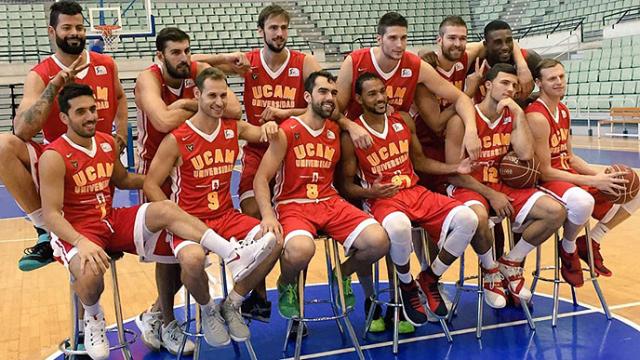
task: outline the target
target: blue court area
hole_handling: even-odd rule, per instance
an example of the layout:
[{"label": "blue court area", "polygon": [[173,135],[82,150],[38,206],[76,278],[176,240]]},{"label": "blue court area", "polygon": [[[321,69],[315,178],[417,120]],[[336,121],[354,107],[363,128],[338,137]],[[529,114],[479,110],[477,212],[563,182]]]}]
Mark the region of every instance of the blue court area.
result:
[{"label": "blue court area", "polygon": [[[454,343],[447,343],[438,324],[428,324],[420,328],[413,334],[400,336],[399,353],[397,359],[564,359],[637,359],[640,352],[640,328],[618,317],[610,321],[598,310],[581,306],[575,306],[569,301],[561,301],[558,325],[554,330],[551,326],[552,299],[545,296],[534,296],[532,314],[536,323],[536,331],[530,331],[521,308],[510,308],[495,310],[485,306],[482,339],[478,341],[475,336],[476,292],[466,292],[462,294],[460,310],[450,325]],[[302,341],[302,358],[343,359],[357,359],[348,335],[341,335],[335,323],[327,321],[309,324],[309,336]],[[268,295],[274,306],[270,324],[255,322],[251,324],[253,346],[259,359],[277,359],[293,357],[294,342],[290,340],[286,355],[282,351],[287,322],[276,313],[277,293],[272,289]],[[350,315],[366,359],[393,359],[391,331],[362,338],[365,322],[365,316],[362,303],[358,301],[355,309]],[[248,354],[243,343],[215,349],[203,342],[202,359],[248,359]],[[139,340],[132,348],[134,359],[170,359],[175,358],[167,352],[150,352]],[[327,285],[307,285],[305,292],[306,298],[323,298],[329,294]],[[329,305],[308,305],[305,311],[311,316],[330,313]],[[353,284],[357,299],[364,299],[358,284]],[[138,331],[132,318],[125,327]],[[446,291],[453,295],[454,285],[446,285]],[[184,318],[182,308],[176,308],[178,318]],[[122,354],[114,352],[111,359],[120,359]],[[49,359],[64,359],[60,353]],[[115,334],[111,334],[110,341],[115,342]]]}]

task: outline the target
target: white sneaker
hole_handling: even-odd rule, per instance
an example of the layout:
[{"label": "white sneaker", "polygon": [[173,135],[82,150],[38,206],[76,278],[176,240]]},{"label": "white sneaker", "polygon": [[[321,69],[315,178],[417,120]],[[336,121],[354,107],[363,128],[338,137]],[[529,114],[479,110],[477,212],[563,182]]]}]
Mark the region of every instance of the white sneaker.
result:
[{"label": "white sneaker", "polygon": [[239,282],[247,276],[270,255],[276,243],[276,238],[273,233],[267,232],[262,238],[251,241],[236,241],[233,237],[230,241],[237,250],[227,259],[225,259],[225,263],[231,272],[235,283]]},{"label": "white sneaker", "polygon": [[526,302],[529,302],[532,296],[530,290],[523,284],[525,283],[523,275],[524,270],[520,263],[508,260],[502,257],[498,260],[500,271],[506,280],[510,292]]},{"label": "white sneaker", "polygon": [[240,309],[233,306],[230,301],[225,301],[222,305],[221,310],[221,314],[225,321],[228,327],[230,336],[234,341],[239,342],[248,340],[250,336],[250,331],[241,314]]},{"label": "white sneaker", "polygon": [[104,360],[109,359],[109,355],[110,353],[108,340],[106,336],[106,326],[104,316],[102,312],[95,316],[89,316],[85,315],[84,326],[84,346],[87,353],[93,360]]},{"label": "white sneaker", "polygon": [[507,300],[505,292],[502,284],[504,280],[503,276],[500,272],[497,265],[494,269],[486,269],[482,268],[484,297],[486,304],[495,309],[500,309],[506,307]]},{"label": "white sneaker", "polygon": [[153,312],[148,309],[135,318],[135,322],[141,333],[141,337],[146,346],[155,351],[160,351],[162,339],[161,341],[160,329],[162,325],[162,316],[161,312]]},{"label": "white sneaker", "polygon": [[[166,326],[162,326],[161,336],[162,346],[169,351],[172,355],[177,355],[180,349],[180,347],[185,336],[182,332],[176,320],[174,320]],[[189,339],[187,339],[182,355],[189,355],[193,354],[195,348],[195,344]]]},{"label": "white sneaker", "polygon": [[228,332],[225,326],[224,320],[217,309],[217,305],[213,306],[206,310],[203,308],[201,313],[202,319],[202,325],[205,341],[210,345],[214,347],[221,347],[229,344],[231,340]]}]

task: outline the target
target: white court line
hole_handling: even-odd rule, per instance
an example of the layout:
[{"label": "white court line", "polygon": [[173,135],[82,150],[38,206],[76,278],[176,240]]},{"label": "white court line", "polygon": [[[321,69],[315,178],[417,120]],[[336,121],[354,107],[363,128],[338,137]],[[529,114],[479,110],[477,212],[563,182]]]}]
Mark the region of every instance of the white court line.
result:
[{"label": "white court line", "polygon": [[0,240],[0,245],[4,244],[5,243],[11,243],[20,242],[37,240],[37,238],[33,237],[35,238],[28,238],[16,239]]}]

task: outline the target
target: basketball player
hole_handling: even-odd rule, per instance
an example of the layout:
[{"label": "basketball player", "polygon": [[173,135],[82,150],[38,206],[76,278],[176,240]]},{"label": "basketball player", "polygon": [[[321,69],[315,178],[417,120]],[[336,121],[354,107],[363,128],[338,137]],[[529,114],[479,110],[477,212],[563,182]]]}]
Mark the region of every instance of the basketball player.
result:
[{"label": "basketball player", "polygon": [[[244,79],[244,102],[247,119],[250,124],[258,126],[268,121],[280,122],[292,116],[298,116],[305,112],[307,105],[303,97],[304,82],[312,72],[320,70],[320,66],[313,56],[287,48],[288,30],[290,19],[289,13],[279,5],[272,4],[263,8],[258,17],[257,30],[263,42],[263,47],[249,51],[246,55],[252,70],[241,75]],[[260,219],[260,213],[254,197],[253,184],[255,173],[268,146],[266,143],[249,143],[243,147],[243,168],[238,191],[242,213]],[[243,315],[262,321],[269,321],[271,310],[271,303],[267,301],[266,286],[263,281],[252,293],[243,305]],[[203,55],[194,55],[195,60],[209,62],[211,56]]]},{"label": "basketball player", "polygon": [[[523,110],[513,99],[518,81],[516,69],[512,65],[499,63],[494,65],[488,72],[484,84],[487,89],[487,95],[481,103],[476,105],[476,118],[478,133],[483,145],[478,161],[484,165],[475,169],[471,175],[458,175],[451,178],[450,195],[473,209],[479,220],[478,230],[476,236],[486,239],[492,239],[489,223],[489,213],[492,209],[498,217],[510,217],[512,224],[512,231],[522,234],[522,238],[509,252],[498,259],[500,273],[507,281],[508,289],[516,303],[522,300],[528,302],[532,294],[524,285],[523,270],[522,263],[527,254],[550,237],[565,221],[566,213],[562,205],[544,193],[533,188],[515,189],[501,183],[498,173],[498,165],[502,156],[512,148],[520,159],[527,160],[533,158],[533,147],[530,133]],[[462,140],[464,130],[461,120],[455,115],[448,123],[446,138],[446,154],[448,163],[456,163],[460,161],[458,148]],[[483,274],[493,274],[495,281],[485,284],[485,290],[499,294],[505,293],[497,269],[487,269],[481,255]],[[491,252],[483,256],[492,257]]]},{"label": "basketball player", "polygon": [[[156,57],[157,61],[138,75],[134,92],[137,109],[138,127],[138,150],[139,160],[137,166],[137,173],[146,174],[159,145],[166,134],[179,126],[197,111],[197,102],[194,98],[195,78],[201,71],[211,66],[191,60],[190,39],[188,34],[176,27],[169,27],[161,30],[156,37]],[[169,327],[172,331],[162,335],[160,318],[164,317],[166,325],[172,324],[174,295],[181,287],[179,269],[175,259],[173,264],[169,261],[156,264],[156,281],[160,290],[158,300],[151,307],[136,318],[136,322],[141,331],[144,342],[152,349],[159,350],[162,344],[175,352],[176,337],[171,335],[179,332],[177,325]],[[241,53],[212,55],[211,64],[218,66],[234,66],[238,68],[246,68]],[[240,103],[234,93],[228,89],[228,106],[225,112],[226,117],[239,119],[241,115]],[[171,182],[167,181],[163,186],[166,196],[170,194]],[[187,353],[191,352],[193,343],[189,342],[187,346]],[[179,344],[181,334],[177,340]]]},{"label": "basketball player", "polygon": [[[338,125],[329,119],[335,109],[337,92],[334,76],[325,71],[311,73],[305,82],[304,97],[308,104],[306,112],[298,117],[291,117],[282,123],[276,139],[272,141],[261,162],[254,181],[255,196],[262,216],[261,226],[264,232],[270,231],[284,238],[284,251],[280,258],[281,274],[278,281],[279,311],[286,318],[297,317],[300,313],[296,280],[299,272],[307,267],[315,251],[314,239],[321,230],[342,244],[349,259],[340,264],[343,276],[344,292],[347,307],[354,307],[355,299],[350,282],[350,277],[357,269],[368,267],[388,252],[389,243],[383,229],[375,220],[341,198],[333,186],[335,168],[340,158],[340,130]],[[269,182],[275,177],[276,181],[274,195],[275,210],[271,203]]]},{"label": "basketball player", "polygon": [[52,142],[65,132],[66,126],[59,120],[59,109],[55,99],[60,89],[66,84],[73,82],[91,85],[95,92],[98,102],[98,130],[111,134],[115,127],[117,144],[121,150],[126,146],[127,130],[127,108],[126,99],[118,77],[117,66],[111,57],[92,52],[85,51],[86,31],[83,21],[82,8],[78,3],[71,1],[62,1],[51,4],[48,32],[50,39],[56,43],[55,53],[31,69],[25,80],[23,97],[17,110],[13,125],[14,134],[0,134],[0,179],[33,224],[38,234],[38,240],[34,247],[25,249],[25,254],[19,262],[19,268],[24,271],[30,271],[44,266],[53,260],[50,238],[43,220],[36,172],[38,160],[44,145],[31,139],[42,131],[45,144]]},{"label": "basketball player", "polygon": [[377,47],[356,50],[346,57],[341,66],[338,77],[338,107],[349,119],[356,119],[362,112],[360,105],[355,101],[354,84],[358,76],[365,72],[371,72],[376,74],[386,82],[389,105],[396,111],[409,111],[414,101],[416,86],[421,83],[430,91],[436,95],[452,103],[457,112],[469,127],[463,142],[464,147],[472,159],[477,158],[480,145],[476,135],[472,103],[467,96],[439,76],[433,68],[422,62],[418,56],[406,51],[407,41],[408,22],[403,16],[395,12],[389,12],[381,17],[378,23]]},{"label": "basketball player", "polygon": [[[418,179],[414,169],[421,169],[423,173],[446,174],[467,174],[472,171],[470,159],[466,159],[459,164],[445,164],[425,157],[416,136],[413,120],[407,113],[395,113],[387,115],[386,85],[373,73],[364,73],[356,81],[356,99],[363,109],[363,114],[356,121],[371,133],[375,143],[368,149],[355,149],[349,137],[342,137],[342,157],[345,193],[352,198],[365,199],[365,205],[386,230],[391,242],[390,255],[396,269],[405,318],[417,327],[427,322],[427,317],[419,296],[418,286],[411,276],[409,259],[412,249],[412,222],[418,222],[427,232],[441,251],[428,269],[420,273],[422,290],[427,296],[427,309],[438,316],[447,316],[447,309],[438,288],[438,279],[457,257],[462,255],[474,236],[477,225],[477,218],[473,210],[459,202],[444,195],[434,193],[417,184]],[[498,265],[493,258],[490,239],[475,238],[485,243],[473,243],[474,248],[484,261],[485,268],[497,271]],[[505,297],[488,291],[485,301],[492,307],[502,307],[506,305]],[[354,184],[355,173],[359,174],[361,185]],[[487,284],[494,280],[488,276],[483,282]]]},{"label": "basketball player", "polygon": [[[234,210],[231,198],[231,176],[239,150],[238,139],[254,142],[264,141],[278,132],[277,124],[271,121],[257,127],[235,119],[222,118],[227,100],[227,88],[226,77],[222,71],[215,68],[209,68],[202,71],[196,79],[195,97],[199,104],[198,112],[192,117],[172,132],[162,142],[148,172],[145,182],[145,192],[151,201],[162,201],[168,198],[162,190],[162,186],[171,174],[172,184],[171,200],[175,201],[182,209],[197,217],[222,236],[228,238],[244,239],[251,243],[260,231],[259,220]],[[229,328],[231,337],[237,341],[243,341],[249,338],[249,330],[243,320],[239,310],[246,294],[268,274],[280,255],[281,247],[276,246],[269,255],[270,261],[243,281],[235,284],[234,288],[222,305],[222,314]],[[162,318],[165,324],[175,323],[175,318]],[[181,240],[174,238],[172,243],[179,248]],[[178,341],[176,349],[181,345]],[[274,234],[266,233],[267,237]]]},{"label": "basketball player", "polygon": [[[123,189],[136,189],[142,186],[145,177],[128,173],[119,161],[116,144],[110,135],[98,131],[97,102],[91,87],[80,84],[69,84],[62,89],[58,97],[61,121],[68,126],[66,133],[46,147],[39,162],[43,216],[52,233],[53,243],[74,278],[72,286],[84,307],[84,346],[92,359],[109,359],[109,345],[105,332],[105,318],[98,301],[104,287],[103,274],[109,266],[107,251],[123,251],[139,255],[142,260],[160,259],[173,253],[181,263],[183,281],[203,310],[204,339],[212,346],[221,346],[230,343],[229,335],[208,290],[208,281],[204,271],[205,249],[215,252],[223,258],[236,281],[243,281],[264,259],[263,253],[275,246],[275,236],[259,240],[251,244],[228,241],[168,200],[126,208],[112,209],[113,186]],[[170,249],[164,236],[169,236],[163,229],[183,239],[188,239]]]},{"label": "basketball player", "polygon": [[625,179],[616,178],[625,172],[606,173],[595,169],[573,152],[570,134],[570,114],[568,108],[560,101],[566,95],[566,77],[563,65],[555,59],[543,59],[534,72],[536,84],[540,90],[540,97],[526,108],[527,118],[534,137],[536,155],[540,161],[540,169],[544,187],[559,196],[567,205],[571,224],[565,225],[561,249],[562,269],[563,278],[576,286],[582,285],[583,276],[577,256],[587,262],[588,247],[585,235],[581,236],[575,241],[577,235],[591,215],[599,221],[591,228],[590,236],[593,243],[594,269],[597,274],[610,277],[613,273],[604,265],[600,247],[601,242],[608,231],[630,217],[640,206],[639,195],[623,205],[612,204],[601,192],[616,192],[624,189]]}]

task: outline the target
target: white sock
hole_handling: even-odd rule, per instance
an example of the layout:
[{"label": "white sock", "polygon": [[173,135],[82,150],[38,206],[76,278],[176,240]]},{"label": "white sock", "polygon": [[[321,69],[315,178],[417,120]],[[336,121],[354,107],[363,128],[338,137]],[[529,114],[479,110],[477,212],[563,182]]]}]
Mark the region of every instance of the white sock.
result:
[{"label": "white sock", "polygon": [[590,236],[592,240],[598,243],[600,243],[604,237],[605,235],[610,229],[601,222],[599,222],[595,225],[594,225],[590,232]]},{"label": "white sock", "polygon": [[410,272],[404,273],[397,272],[397,274],[398,278],[401,283],[406,284],[410,283],[412,280],[412,276]]},{"label": "white sock", "polygon": [[214,297],[210,297],[210,300],[205,304],[200,304],[201,308],[201,309],[203,312],[208,310],[213,307],[215,307],[215,302],[213,298]]},{"label": "white sock", "polygon": [[200,244],[207,249],[217,254],[224,259],[229,258],[235,251],[234,246],[227,240],[222,237],[211,229],[208,229],[204,234],[200,240]]},{"label": "white sock", "polygon": [[565,252],[569,253],[570,254],[575,252],[577,248],[575,241],[576,240],[572,241],[565,238],[563,238],[562,241],[562,246]]},{"label": "white sock", "polygon": [[245,297],[237,293],[235,289],[233,289],[229,294],[227,297],[226,301],[228,301],[234,306],[232,307],[238,308],[241,306],[243,301],[244,301]]},{"label": "white sock", "polygon": [[102,310],[98,301],[95,304],[91,305],[87,305],[83,303],[82,302],[83,309],[84,307],[85,316],[96,316],[102,313]]},{"label": "white sock", "polygon": [[478,258],[479,258],[483,268],[486,269],[494,269],[497,265],[494,258],[492,248],[490,248],[486,253],[482,254],[478,254]]},{"label": "white sock", "polygon": [[27,216],[34,226],[43,229],[47,230],[46,227],[44,220],[43,212],[41,208],[36,210],[31,213],[27,214]]},{"label": "white sock", "polygon": [[436,276],[440,276],[448,269],[450,265],[445,264],[441,261],[439,257],[436,257],[436,258],[431,265],[431,268],[433,272]]},{"label": "white sock", "polygon": [[523,236],[521,239],[508,254],[505,255],[505,258],[512,261],[519,262],[523,261],[527,254],[532,251],[536,247],[528,243]]}]

